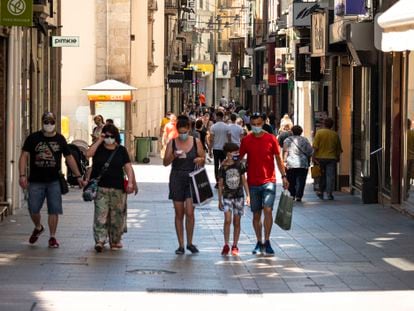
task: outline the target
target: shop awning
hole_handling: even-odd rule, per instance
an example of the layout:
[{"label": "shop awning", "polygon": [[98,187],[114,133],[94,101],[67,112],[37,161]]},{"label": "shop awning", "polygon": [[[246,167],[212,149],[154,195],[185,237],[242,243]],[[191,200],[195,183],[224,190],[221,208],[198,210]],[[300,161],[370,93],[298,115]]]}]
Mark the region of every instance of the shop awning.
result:
[{"label": "shop awning", "polygon": [[375,28],[375,45],[377,49],[385,52],[396,51],[414,50],[414,0],[400,0],[383,13],[376,16]]},{"label": "shop awning", "polygon": [[86,87],[82,89],[88,91],[88,99],[91,101],[130,101],[132,98],[132,91],[138,89],[134,87],[116,80],[109,79],[90,86]]}]

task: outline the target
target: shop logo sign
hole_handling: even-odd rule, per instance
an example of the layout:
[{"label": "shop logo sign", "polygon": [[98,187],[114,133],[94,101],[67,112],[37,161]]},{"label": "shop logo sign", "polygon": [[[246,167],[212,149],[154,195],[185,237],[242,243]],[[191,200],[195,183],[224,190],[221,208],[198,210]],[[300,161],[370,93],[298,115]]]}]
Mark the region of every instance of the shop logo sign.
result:
[{"label": "shop logo sign", "polygon": [[28,27],[32,26],[32,5],[33,1],[29,0],[9,0],[7,1],[1,1],[0,12],[0,24],[6,26],[28,26]]},{"label": "shop logo sign", "polygon": [[15,15],[13,16],[18,16],[22,15],[25,11],[26,9],[26,5],[25,1],[19,0],[9,0],[7,4],[7,8],[10,14]]}]

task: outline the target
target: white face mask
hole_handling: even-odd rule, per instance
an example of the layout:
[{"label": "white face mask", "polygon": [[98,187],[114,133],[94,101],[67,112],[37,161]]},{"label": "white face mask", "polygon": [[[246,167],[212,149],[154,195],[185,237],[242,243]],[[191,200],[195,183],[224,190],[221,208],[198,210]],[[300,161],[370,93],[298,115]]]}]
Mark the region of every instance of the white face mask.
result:
[{"label": "white face mask", "polygon": [[104,139],[104,143],[110,145],[115,143],[115,138],[111,138],[109,137]]},{"label": "white face mask", "polygon": [[55,130],[55,126],[57,125],[53,124],[54,125],[50,124],[43,124],[43,130],[47,133],[53,133]]}]

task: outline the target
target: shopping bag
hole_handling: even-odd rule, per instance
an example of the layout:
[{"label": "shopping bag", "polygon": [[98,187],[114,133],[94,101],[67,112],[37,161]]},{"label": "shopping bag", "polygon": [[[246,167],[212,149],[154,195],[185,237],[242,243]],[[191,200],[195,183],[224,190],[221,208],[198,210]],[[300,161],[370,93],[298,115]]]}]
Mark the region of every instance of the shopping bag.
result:
[{"label": "shopping bag", "polygon": [[311,177],[314,179],[321,177],[321,169],[319,165],[315,165],[315,163],[311,168]]},{"label": "shopping bag", "polygon": [[281,194],[280,198],[276,215],[275,222],[278,226],[284,230],[290,230],[292,221],[293,201],[293,199],[286,190],[281,193]]},{"label": "shopping bag", "polygon": [[191,179],[191,188],[193,200],[193,204],[204,204],[213,198],[213,191],[209,181],[206,169],[204,167],[191,172],[189,175]]}]

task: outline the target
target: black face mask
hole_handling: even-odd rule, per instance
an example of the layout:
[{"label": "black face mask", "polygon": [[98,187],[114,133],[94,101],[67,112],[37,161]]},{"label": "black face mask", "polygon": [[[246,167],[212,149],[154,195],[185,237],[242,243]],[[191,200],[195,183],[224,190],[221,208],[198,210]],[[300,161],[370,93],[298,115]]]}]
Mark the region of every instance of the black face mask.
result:
[{"label": "black face mask", "polygon": [[238,155],[233,155],[232,158],[233,161],[239,161],[240,160],[240,156]]}]

